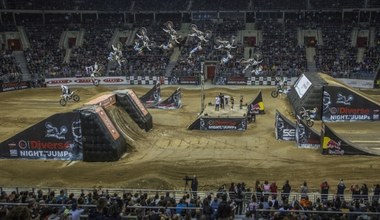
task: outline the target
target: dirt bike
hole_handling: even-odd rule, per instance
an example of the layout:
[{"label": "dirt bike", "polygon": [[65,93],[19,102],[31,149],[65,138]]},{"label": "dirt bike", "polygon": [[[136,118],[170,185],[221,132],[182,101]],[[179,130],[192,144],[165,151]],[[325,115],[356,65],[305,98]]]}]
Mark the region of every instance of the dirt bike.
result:
[{"label": "dirt bike", "polygon": [[94,86],[99,86],[100,82],[100,80],[95,78],[92,78],[91,80]]},{"label": "dirt bike", "polygon": [[277,89],[271,92],[271,96],[274,98],[277,98],[279,94],[287,94],[288,91],[283,89],[277,88],[275,88]]},{"label": "dirt bike", "polygon": [[314,125],[314,121],[312,117],[310,116],[310,112],[307,110],[303,109],[300,113],[300,118],[305,121],[307,126],[310,127],[312,127]]},{"label": "dirt bike", "polygon": [[78,96],[76,93],[76,91],[74,91],[69,94],[71,95],[61,95],[61,98],[59,102],[60,102],[60,105],[65,106],[69,100],[74,100],[72,101],[79,102],[80,100],[79,94]]}]

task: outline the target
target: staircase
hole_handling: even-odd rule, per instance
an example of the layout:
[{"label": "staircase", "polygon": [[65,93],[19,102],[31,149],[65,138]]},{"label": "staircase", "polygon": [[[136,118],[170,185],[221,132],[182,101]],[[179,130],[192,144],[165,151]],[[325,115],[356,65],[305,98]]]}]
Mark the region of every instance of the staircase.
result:
[{"label": "staircase", "polygon": [[135,35],[137,31],[137,28],[135,28],[132,32],[131,30],[127,39],[126,45],[130,45],[134,44]]},{"label": "staircase", "polygon": [[21,39],[23,45],[23,49],[26,50],[28,48],[30,48],[30,43],[25,31],[25,30],[22,26],[18,26],[17,28],[20,35],[20,39]]},{"label": "staircase", "polygon": [[194,1],[190,0],[187,6],[187,9],[185,10],[190,11],[191,10],[193,2]]},{"label": "staircase", "polygon": [[306,47],[306,55],[307,65],[309,72],[317,72],[317,70],[315,60],[314,58],[316,54],[316,51],[314,47]]},{"label": "staircase", "polygon": [[169,63],[166,68],[165,72],[165,76],[170,76],[173,69],[174,68],[181,53],[181,52],[178,47],[175,47],[171,56],[170,59]]},{"label": "staircase", "polygon": [[29,81],[31,80],[31,76],[29,71],[27,67],[27,62],[25,58],[24,52],[22,51],[13,51],[12,54],[15,58],[16,61],[20,68],[22,73],[22,77],[23,81]]},{"label": "staircase", "polygon": [[356,62],[358,63],[362,63],[364,58],[365,48],[359,48],[358,47],[357,56]]},{"label": "staircase", "polygon": [[358,36],[359,29],[358,27],[354,27],[351,34],[351,47],[356,47],[357,40]]},{"label": "staircase", "polygon": [[81,28],[79,32],[77,41],[76,42],[76,47],[79,47],[83,45],[84,37],[85,33],[85,29]]},{"label": "staircase", "polygon": [[322,32],[321,28],[317,28],[317,35],[316,39],[319,45],[324,45]]}]

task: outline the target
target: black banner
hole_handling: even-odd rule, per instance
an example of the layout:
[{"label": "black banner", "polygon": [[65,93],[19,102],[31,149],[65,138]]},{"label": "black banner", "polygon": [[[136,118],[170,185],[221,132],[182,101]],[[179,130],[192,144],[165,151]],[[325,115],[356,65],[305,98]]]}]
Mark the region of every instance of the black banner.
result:
[{"label": "black banner", "polygon": [[277,140],[282,140],[291,141],[295,140],[296,130],[296,125],[290,121],[280,113],[277,111],[276,110],[275,121],[275,135]]},{"label": "black banner", "polygon": [[325,121],[363,121],[380,120],[379,118],[380,106],[375,102],[364,96],[354,92],[346,88],[333,86],[325,86],[323,95],[322,120]]},{"label": "black banner", "polygon": [[265,113],[265,109],[263,100],[262,95],[262,91],[260,90],[258,94],[253,100],[248,103],[247,114],[248,115],[251,109],[258,109],[259,113],[259,114],[263,114]]},{"label": "black banner", "polygon": [[5,158],[41,159],[64,160],[83,160],[82,137],[81,123],[79,113],[75,112],[69,112],[67,113],[62,113],[56,114],[34,125],[0,144],[0,157]]},{"label": "black banner", "polygon": [[334,133],[329,126],[324,123],[322,125],[321,142],[322,150],[322,154],[333,155],[370,155],[370,154],[361,150],[360,150],[344,140]]},{"label": "black banner", "polygon": [[245,131],[247,128],[247,119],[245,118],[200,118],[200,130],[232,130]]},{"label": "black banner", "polygon": [[299,116],[297,116],[298,118],[296,122],[296,134],[295,136],[298,147],[303,148],[311,148],[316,149],[320,148],[321,144],[321,138],[319,134],[315,132],[309,127],[301,120],[300,121]]},{"label": "black banner", "polygon": [[24,81],[20,82],[14,82],[2,83],[0,86],[0,92],[12,91],[17,90],[23,89],[30,88],[30,82]]},{"label": "black banner", "polygon": [[161,101],[161,94],[160,83],[156,83],[153,87],[153,88],[148,91],[147,93],[140,97],[141,102],[148,108],[152,108],[153,107],[158,103]]},{"label": "black banner", "polygon": [[152,108],[169,109],[177,109],[181,107],[182,106],[181,99],[181,90],[182,89],[178,88],[172,93],[172,95],[165,100],[151,107],[154,107]]}]

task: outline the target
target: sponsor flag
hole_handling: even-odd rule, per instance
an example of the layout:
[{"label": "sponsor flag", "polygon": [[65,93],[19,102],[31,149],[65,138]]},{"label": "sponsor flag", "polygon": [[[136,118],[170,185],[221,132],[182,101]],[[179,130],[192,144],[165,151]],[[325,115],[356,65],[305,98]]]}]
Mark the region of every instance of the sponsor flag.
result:
[{"label": "sponsor flag", "polygon": [[259,110],[259,114],[263,114],[265,113],[265,109],[263,100],[262,95],[262,91],[260,90],[256,97],[251,101],[248,104],[248,106],[253,106],[254,108],[258,108]]}]

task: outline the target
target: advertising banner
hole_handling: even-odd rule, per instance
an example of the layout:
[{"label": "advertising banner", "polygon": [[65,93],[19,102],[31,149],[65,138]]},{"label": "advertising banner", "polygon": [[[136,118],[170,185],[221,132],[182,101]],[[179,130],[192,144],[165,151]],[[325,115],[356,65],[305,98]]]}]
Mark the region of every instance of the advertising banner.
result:
[{"label": "advertising banner", "polygon": [[0,92],[3,92],[17,90],[23,89],[30,88],[30,83],[25,81],[21,81],[23,82],[12,82],[4,83],[0,84]]},{"label": "advertising banner", "polygon": [[183,77],[179,77],[179,84],[186,85],[199,85],[199,81],[197,76],[185,76]]},{"label": "advertising banner", "polygon": [[275,135],[277,140],[293,141],[295,140],[296,130],[296,125],[290,121],[285,117],[278,111],[276,111],[275,120]]},{"label": "advertising banner", "polygon": [[351,90],[345,88],[333,86],[324,86],[323,98],[322,119],[324,121],[376,121],[380,120],[379,116],[380,110],[380,106],[376,102],[369,99],[362,95],[360,95]]},{"label": "advertising banner", "polygon": [[296,122],[296,135],[295,135],[297,146],[300,148],[309,148],[316,149],[320,148],[321,144],[321,139],[320,134],[316,133],[313,129],[307,126],[303,121],[298,118]]},{"label": "advertising banner", "polygon": [[227,85],[247,85],[247,81],[246,77],[242,76],[229,76],[231,77],[227,77],[226,82]]},{"label": "advertising banner", "polygon": [[245,118],[200,118],[200,130],[232,130],[245,131],[247,128],[247,119]]},{"label": "advertising banner", "polygon": [[369,155],[369,154],[354,147],[353,147],[352,143],[349,143],[349,142],[342,139],[332,131],[329,127],[329,126],[324,123],[322,125],[321,142],[322,150],[322,154],[331,155]]},{"label": "advertising banner", "polygon": [[[93,85],[93,81],[91,77],[72,77],[68,78],[49,78],[45,79],[46,85],[49,87],[55,86],[59,86],[63,84],[66,85],[87,85],[85,86]],[[123,85],[127,84],[126,78],[122,76],[118,76],[114,77],[96,77],[97,80],[99,80],[99,84],[104,85]]]},{"label": "advertising banner", "polygon": [[12,137],[0,144],[0,157],[5,158],[34,159],[68,160],[83,160],[82,136],[81,123],[79,113],[75,112],[69,112],[67,113],[62,113],[56,114],[40,122]]}]

